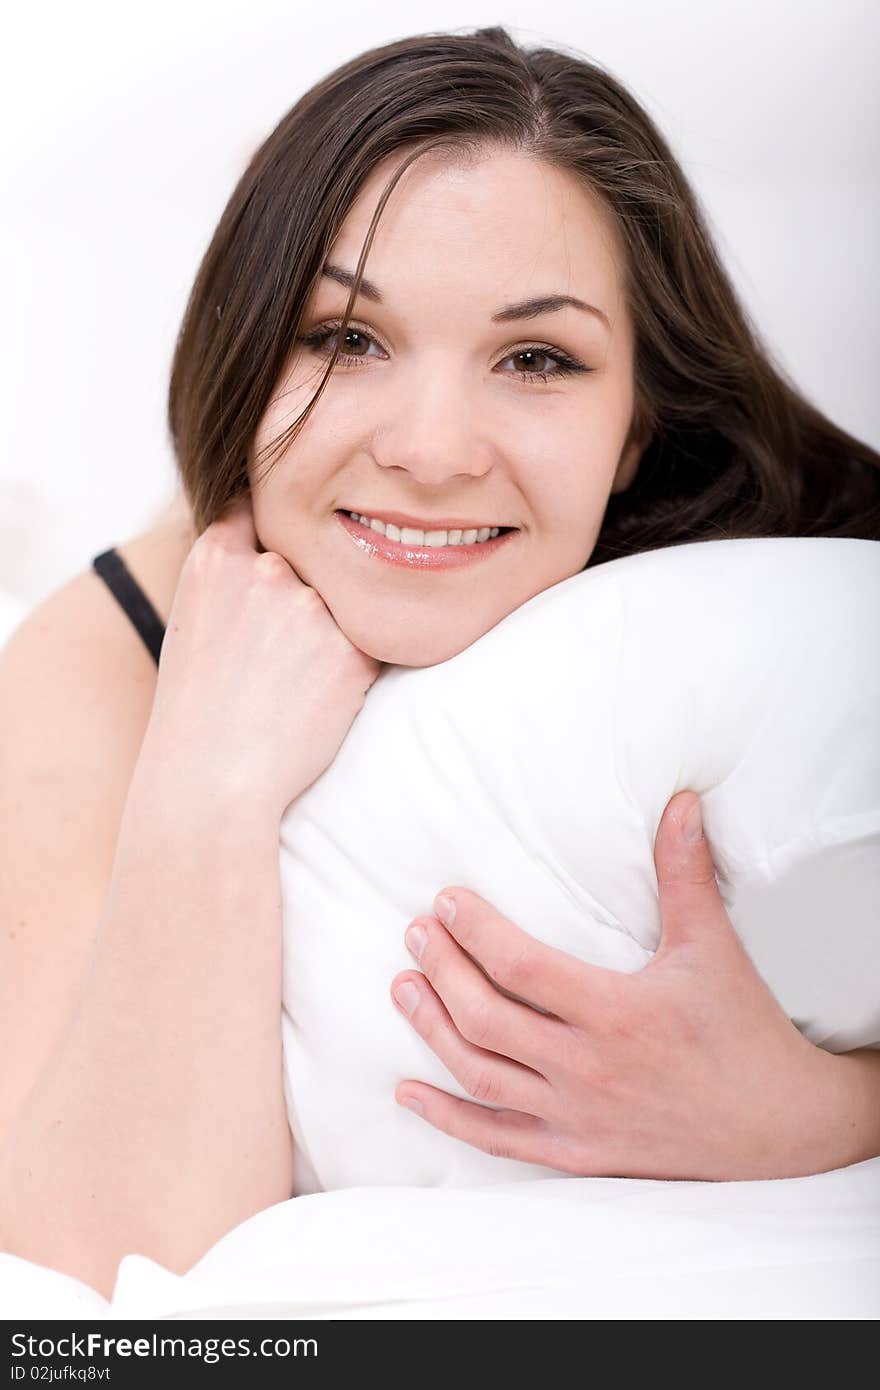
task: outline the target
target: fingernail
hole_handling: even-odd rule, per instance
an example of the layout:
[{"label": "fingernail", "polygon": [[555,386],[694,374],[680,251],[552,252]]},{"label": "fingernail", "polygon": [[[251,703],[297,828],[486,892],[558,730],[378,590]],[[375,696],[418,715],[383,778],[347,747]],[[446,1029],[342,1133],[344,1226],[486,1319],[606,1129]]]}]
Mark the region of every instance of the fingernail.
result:
[{"label": "fingernail", "polygon": [[449,926],[453,922],[456,910],[454,901],[442,895],[438,894],[435,898],[434,903],[434,910],[436,915],[443,924]]},{"label": "fingernail", "polygon": [[423,1108],[420,1102],[414,1098],[406,1098],[400,1103],[418,1116],[423,1117],[424,1113]]},{"label": "fingernail", "polygon": [[427,943],[427,935],[424,927],[417,923],[415,923],[408,928],[405,934],[405,942],[407,947],[414,956],[418,962],[421,958]]},{"label": "fingernail", "polygon": [[700,801],[698,797],[685,818],[682,827],[682,831],[685,841],[692,844],[698,843],[702,837],[702,821]]},{"label": "fingernail", "polygon": [[407,1016],[411,1016],[419,1000],[419,992],[416,986],[410,981],[405,981],[394,989],[394,997]]}]

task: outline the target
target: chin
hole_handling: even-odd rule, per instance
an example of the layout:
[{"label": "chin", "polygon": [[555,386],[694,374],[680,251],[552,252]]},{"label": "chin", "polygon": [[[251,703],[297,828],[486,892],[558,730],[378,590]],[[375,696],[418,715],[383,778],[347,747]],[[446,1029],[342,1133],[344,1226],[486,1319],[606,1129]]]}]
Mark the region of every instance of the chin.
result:
[{"label": "chin", "polygon": [[367,655],[382,663],[414,668],[429,667],[447,661],[471,645],[483,633],[479,633],[454,640],[426,632],[403,631],[396,633],[380,632],[366,628],[349,630],[339,622],[340,627],[351,642]]}]

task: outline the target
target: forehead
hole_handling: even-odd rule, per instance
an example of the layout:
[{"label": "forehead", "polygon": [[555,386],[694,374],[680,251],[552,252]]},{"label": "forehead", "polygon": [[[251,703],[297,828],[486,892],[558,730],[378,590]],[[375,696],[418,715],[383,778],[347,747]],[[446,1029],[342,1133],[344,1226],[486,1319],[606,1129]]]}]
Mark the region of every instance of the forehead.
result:
[{"label": "forehead", "polygon": [[[401,176],[382,212],[366,259],[365,274],[382,287],[407,292],[429,283],[435,291],[464,292],[495,300],[547,290],[574,292],[603,305],[613,317],[618,303],[622,279],[622,254],[613,216],[601,200],[577,176],[518,151],[484,153],[476,157],[432,151],[414,161]],[[365,180],[327,258],[353,271],[383,190],[406,154],[399,150],[378,165]]]}]

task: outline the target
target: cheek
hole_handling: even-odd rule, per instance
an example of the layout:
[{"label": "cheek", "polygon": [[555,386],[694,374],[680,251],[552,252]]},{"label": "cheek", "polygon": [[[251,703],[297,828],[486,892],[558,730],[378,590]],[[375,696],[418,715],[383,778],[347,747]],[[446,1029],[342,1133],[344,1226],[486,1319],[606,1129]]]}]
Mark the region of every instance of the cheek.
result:
[{"label": "cheek", "polygon": [[[566,399],[560,395],[546,401],[543,410],[519,414],[515,436],[509,439],[511,459],[517,459],[534,485],[548,490],[552,483],[558,489],[585,495],[611,481],[619,458],[620,446],[629,418],[619,383],[610,378],[589,382]],[[542,387],[521,387],[521,393],[539,392]]]},{"label": "cheek", "polygon": [[529,509],[548,533],[559,537],[570,535],[574,541],[582,537],[595,527],[604,512],[614,475],[617,459],[610,449],[602,449],[596,439],[585,441],[581,435],[577,441],[560,446],[553,457],[545,454],[541,467],[530,464],[524,486],[528,496]]},{"label": "cheek", "polygon": [[304,380],[302,371],[287,374],[275,388],[272,396],[259,421],[249,453],[248,473],[253,485],[258,473],[262,474],[270,462],[272,466],[272,477],[285,468],[290,452],[304,445],[308,450],[308,441],[315,439],[326,426],[328,413],[324,396],[294,437],[287,440],[282,451],[275,445],[305,412],[316,391],[320,378]]}]

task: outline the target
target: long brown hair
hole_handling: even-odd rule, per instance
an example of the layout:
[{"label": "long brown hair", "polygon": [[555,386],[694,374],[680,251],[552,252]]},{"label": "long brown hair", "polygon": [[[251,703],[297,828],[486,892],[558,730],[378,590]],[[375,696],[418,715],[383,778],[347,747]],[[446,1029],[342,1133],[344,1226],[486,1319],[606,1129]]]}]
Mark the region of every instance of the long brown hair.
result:
[{"label": "long brown hair", "polygon": [[380,161],[400,150],[404,154],[376,207],[326,374],[304,412],[267,451],[277,457],[302,428],[333,370],[381,211],[405,168],[428,149],[461,158],[493,146],[519,150],[578,176],[613,211],[625,253],[624,289],[635,331],[635,404],[629,438],[650,437],[632,485],[611,496],[589,566],[626,554],[703,539],[755,536],[845,536],[880,539],[880,454],[824,417],[787,378],[746,316],[713,244],[694,192],[653,121],[620,82],[596,64],[549,47],[526,51],[499,25],[468,34],[421,34],[366,51],[318,82],[292,107],[254,155],[229,200],[198,271],[185,312],[173,360],[168,405],[170,431],[197,535],[248,485],[247,462],[258,424],[291,353],[303,313],[329,250],[365,179]]}]

